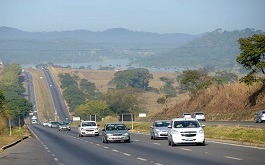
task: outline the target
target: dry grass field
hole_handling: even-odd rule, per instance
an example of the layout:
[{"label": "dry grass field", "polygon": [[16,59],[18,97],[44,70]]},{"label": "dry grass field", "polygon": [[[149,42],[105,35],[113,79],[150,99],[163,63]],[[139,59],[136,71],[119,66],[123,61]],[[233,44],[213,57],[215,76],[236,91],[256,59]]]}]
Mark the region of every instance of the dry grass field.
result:
[{"label": "dry grass field", "polygon": [[[108,85],[108,82],[114,78],[115,71],[101,70],[93,70],[77,69],[61,68],[57,68],[51,67],[50,69],[58,84],[60,84],[58,76],[60,74],[68,73],[72,75],[76,75],[80,77],[82,79],[87,79],[92,82],[95,83],[96,87],[99,92],[106,93],[111,86]],[[148,113],[149,116],[153,115],[160,111],[163,111],[166,107],[166,105],[161,105],[156,102],[159,97],[162,97],[166,95],[162,93],[160,93],[160,94],[152,92],[143,92],[138,99],[139,99],[140,103]],[[160,80],[160,77],[165,77],[172,80],[174,83],[176,80],[176,73],[168,72],[151,72],[152,75],[153,73],[153,79],[150,81],[149,86],[154,88],[159,89],[164,86],[164,82]],[[167,105],[168,108],[173,108],[176,103],[181,101],[183,97],[184,96],[177,96],[179,97],[172,98],[168,98]],[[176,85],[176,83],[173,84]]]},{"label": "dry grass field", "polygon": [[[166,119],[174,117],[180,117],[182,113],[187,112],[194,113],[192,112],[201,111],[205,112],[207,120],[253,120],[256,112],[261,109],[264,109],[265,105],[265,89],[264,84],[255,84],[252,86],[248,86],[243,83],[237,83],[227,84],[219,87],[213,86],[192,97],[186,94],[179,94],[175,97],[167,99],[167,104],[159,104],[155,101],[160,97],[166,96],[162,93],[148,92],[142,92],[138,99],[148,114],[148,120],[153,120],[157,118],[162,118]],[[107,83],[114,77],[115,71],[91,70],[52,68],[50,69],[59,84],[58,74],[69,73],[87,79],[95,84],[98,91],[105,93],[111,87]],[[178,85],[176,81],[177,73],[167,72],[151,72],[154,78],[150,81],[149,86],[158,89],[164,86],[164,82],[160,80],[160,77],[165,77],[174,81],[174,86]]]}]

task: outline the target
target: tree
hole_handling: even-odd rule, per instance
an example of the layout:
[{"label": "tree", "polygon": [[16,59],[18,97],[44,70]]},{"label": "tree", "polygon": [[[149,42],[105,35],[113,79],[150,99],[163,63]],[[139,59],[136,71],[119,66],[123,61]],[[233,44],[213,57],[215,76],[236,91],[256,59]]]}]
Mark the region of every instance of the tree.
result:
[{"label": "tree", "polygon": [[238,76],[236,74],[226,71],[217,71],[215,74],[215,80],[216,80],[218,84],[227,83],[229,83],[234,82],[238,80]]},{"label": "tree", "polygon": [[60,74],[59,76],[61,84],[60,88],[61,87],[63,89],[69,87],[67,86],[77,85],[77,84],[76,80],[79,78],[76,76],[72,76],[68,73],[64,73],[66,74]]},{"label": "tree", "polygon": [[[263,34],[256,34],[251,37],[245,38],[240,38],[239,41],[241,53],[240,54],[237,58],[237,62],[241,64],[246,70],[250,70],[250,73],[246,76],[240,79],[241,82],[245,82],[246,83],[251,84],[257,80],[253,75],[257,73],[265,74],[265,35]],[[264,77],[262,80],[264,83]]]},{"label": "tree", "polygon": [[134,90],[136,89],[132,89],[126,88],[128,89],[116,90],[117,91],[112,90],[107,93],[104,97],[104,100],[106,100],[108,104],[109,108],[110,111],[115,114],[129,113],[133,113],[138,112],[140,108],[139,105],[136,95],[137,92],[139,92]]},{"label": "tree", "polygon": [[79,85],[80,85],[80,89],[86,93],[87,94],[91,96],[94,96],[95,94],[95,92],[96,88],[95,83],[89,82],[89,81],[85,79],[81,79]]},{"label": "tree", "polygon": [[209,86],[213,84],[213,78],[209,76],[208,77],[208,72],[204,69],[199,69],[197,70],[187,70],[183,71],[183,73],[177,77],[177,78],[180,83],[180,91],[188,91],[193,94],[194,94],[201,89],[205,89],[209,87]]},{"label": "tree", "polygon": [[106,116],[110,114],[110,111],[109,111],[107,102],[102,100],[94,100],[90,101],[77,107],[74,111],[76,116],[80,116],[83,120],[88,120],[90,115],[95,115],[99,118],[105,117]]},{"label": "tree", "polygon": [[170,96],[175,97],[176,95],[176,90],[172,85],[171,83],[167,83],[163,86],[162,90],[163,92]]},{"label": "tree", "polygon": [[115,85],[117,89],[120,89],[128,87],[144,89],[145,90],[148,88],[149,84],[149,80],[153,78],[153,75],[149,73],[149,72],[147,69],[143,68],[137,68],[135,69],[130,69],[123,71],[119,71],[114,74],[115,77],[108,83],[111,85]]}]

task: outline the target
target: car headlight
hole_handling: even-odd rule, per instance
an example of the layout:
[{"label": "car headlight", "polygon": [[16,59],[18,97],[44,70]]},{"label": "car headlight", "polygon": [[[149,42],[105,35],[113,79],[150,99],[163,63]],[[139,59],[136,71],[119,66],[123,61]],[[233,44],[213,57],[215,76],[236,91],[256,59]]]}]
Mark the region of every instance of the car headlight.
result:
[{"label": "car headlight", "polygon": [[130,134],[128,133],[124,133],[124,136],[128,136]]},{"label": "car headlight", "polygon": [[171,129],[171,133],[174,134],[178,134],[179,132],[178,131],[173,129],[172,131]]},{"label": "car headlight", "polygon": [[155,129],[156,132],[160,132],[160,130],[159,129]]},{"label": "car headlight", "polygon": [[112,134],[106,134],[106,136],[112,136]]},{"label": "car headlight", "polygon": [[81,128],[81,131],[85,130],[83,129],[85,128]]},{"label": "car headlight", "polygon": [[204,132],[202,129],[198,131],[200,134],[203,134]]},{"label": "car headlight", "polygon": [[95,131],[98,131],[98,128],[95,128]]}]

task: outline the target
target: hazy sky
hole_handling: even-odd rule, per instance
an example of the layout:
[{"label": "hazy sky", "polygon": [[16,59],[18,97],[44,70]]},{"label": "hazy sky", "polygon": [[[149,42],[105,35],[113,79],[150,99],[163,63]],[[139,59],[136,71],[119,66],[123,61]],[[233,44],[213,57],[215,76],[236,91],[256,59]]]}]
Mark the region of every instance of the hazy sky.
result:
[{"label": "hazy sky", "polygon": [[265,0],[0,0],[0,26],[6,26],[16,28],[25,31],[35,32],[40,31],[59,31],[84,29],[94,31],[103,31],[110,28],[116,28],[120,27],[128,29],[132,31],[142,31],[160,33],[181,33],[198,34],[212,31],[218,28],[225,30],[239,30],[247,28],[252,28],[265,31]]}]

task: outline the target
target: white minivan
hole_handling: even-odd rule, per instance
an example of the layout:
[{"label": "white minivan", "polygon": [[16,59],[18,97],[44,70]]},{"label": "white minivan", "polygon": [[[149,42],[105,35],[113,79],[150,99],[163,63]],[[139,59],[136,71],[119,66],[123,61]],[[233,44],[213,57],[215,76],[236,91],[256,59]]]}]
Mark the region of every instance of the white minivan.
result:
[{"label": "white minivan", "polygon": [[200,125],[199,121],[197,119],[193,118],[174,118],[176,119],[172,119],[169,126],[168,127],[168,145],[174,146],[178,144],[188,144],[193,143],[195,144],[204,146],[205,144],[205,137],[203,127],[205,127],[204,125]]}]

